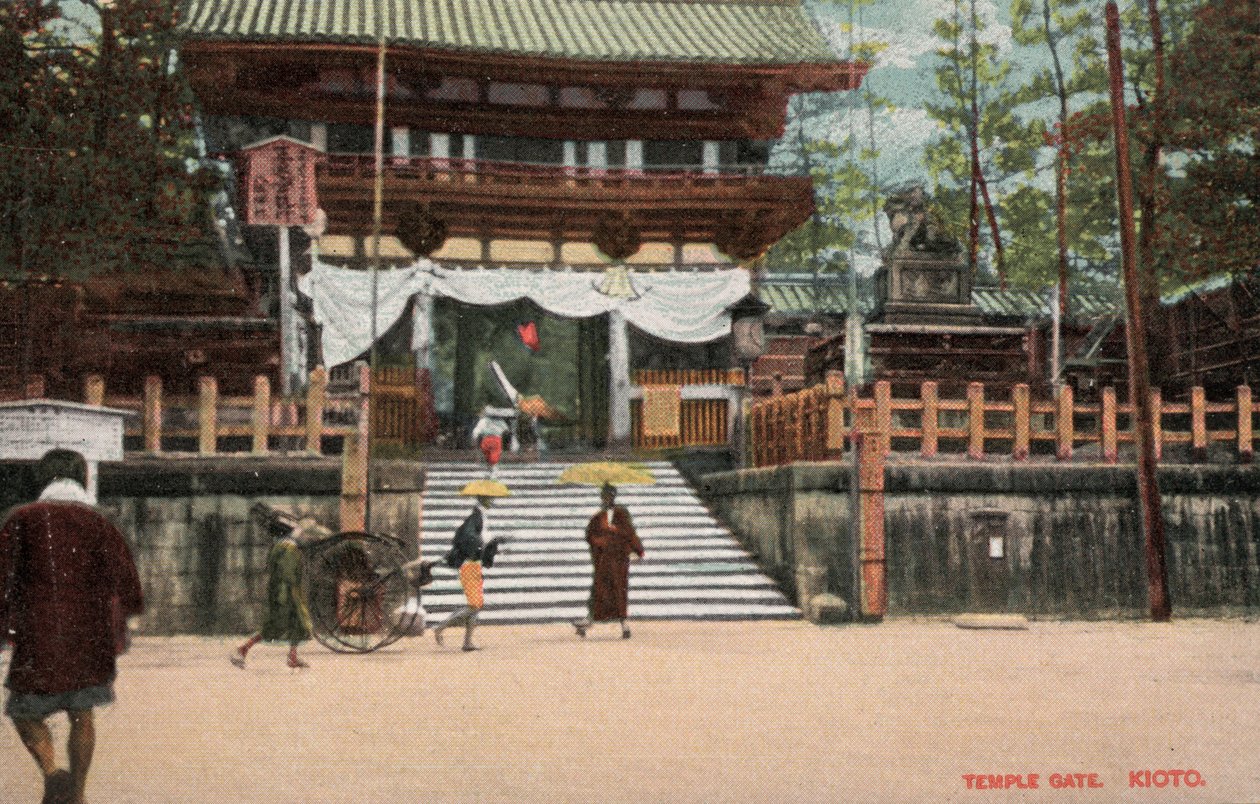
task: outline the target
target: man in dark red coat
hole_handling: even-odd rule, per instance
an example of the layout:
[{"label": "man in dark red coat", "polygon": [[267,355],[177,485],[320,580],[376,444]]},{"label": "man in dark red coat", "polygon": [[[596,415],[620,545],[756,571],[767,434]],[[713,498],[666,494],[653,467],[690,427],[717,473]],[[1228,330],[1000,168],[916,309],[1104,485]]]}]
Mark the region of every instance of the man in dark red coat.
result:
[{"label": "man in dark red coat", "polygon": [[[56,449],[40,459],[36,474],[45,486],[39,500],[13,510],[0,529],[0,635],[12,642],[14,649],[6,682],[9,692],[4,709],[45,777],[45,801],[81,802],[95,742],[92,708],[113,701],[112,685],[125,618],[143,611],[142,592],[133,559],[120,531],[91,506],[85,487],[86,466],[80,454]],[[71,721],[68,742],[69,771],[58,769],[46,717],[64,710]]]},{"label": "man in dark red coat", "polygon": [[573,624],[578,635],[584,637],[593,622],[618,620],[622,626],[622,639],[628,639],[631,633],[627,623],[629,566],[631,555],[640,560],[644,555],[644,549],[638,537],[627,509],[614,504],[616,488],[606,483],[601,490],[601,509],[589,521],[586,531],[586,537],[592,558],[593,579],[589,603],[588,617]]}]

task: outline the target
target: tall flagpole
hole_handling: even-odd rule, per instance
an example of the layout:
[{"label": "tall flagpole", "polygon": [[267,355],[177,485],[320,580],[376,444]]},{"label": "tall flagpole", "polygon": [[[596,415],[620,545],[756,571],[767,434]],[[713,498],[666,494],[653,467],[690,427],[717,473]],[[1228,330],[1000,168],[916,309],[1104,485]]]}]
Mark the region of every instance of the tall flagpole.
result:
[{"label": "tall flagpole", "polygon": [[377,360],[377,318],[383,200],[385,74],[386,46],[385,32],[381,30],[378,42],[374,156],[373,223],[370,267],[371,281],[371,320],[370,324],[371,344],[369,354],[369,375],[367,415],[369,419],[367,429],[367,463],[365,469],[367,485],[365,500],[365,515],[364,530],[371,532],[372,457],[371,442],[371,398],[375,381],[374,372]]},{"label": "tall flagpole", "polygon": [[[1129,384],[1137,446],[1137,477],[1145,539],[1149,605],[1151,619],[1160,623],[1171,619],[1171,603],[1169,597],[1164,524],[1156,468],[1154,432],[1150,399],[1145,323],[1136,264],[1132,190],[1124,96],[1123,73],[1119,14],[1115,1],[1110,1],[1105,5],[1110,98],[1115,144],[1117,201],[1119,212],[1121,250],[1126,301]],[[1150,226],[1152,222],[1144,220],[1143,227]]]}]

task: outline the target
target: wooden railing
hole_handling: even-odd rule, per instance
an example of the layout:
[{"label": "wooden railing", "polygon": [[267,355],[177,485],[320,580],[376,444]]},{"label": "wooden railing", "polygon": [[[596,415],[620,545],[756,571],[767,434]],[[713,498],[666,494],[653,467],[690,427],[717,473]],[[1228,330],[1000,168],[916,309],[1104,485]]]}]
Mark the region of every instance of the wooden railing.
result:
[{"label": "wooden railing", "polygon": [[[221,395],[215,377],[201,377],[196,395],[169,395],[158,376],[147,377],[141,396],[110,393],[103,376],[91,374],[85,379],[82,402],[133,411],[123,430],[127,451],[157,454],[266,454],[273,451],[300,451],[313,454],[339,453],[341,438],[358,432],[364,418],[370,374],[361,367],[357,384],[330,391],[326,370],[316,367],[303,394],[290,396],[273,395],[268,377],[256,376],[251,395]],[[24,398],[42,398],[44,385],[40,377],[27,384]]]},{"label": "wooden railing", "polygon": [[718,368],[716,369],[664,369],[636,370],[632,376],[634,385],[718,385],[741,386],[745,383],[742,369],[734,368]]},{"label": "wooden railing", "polygon": [[[716,369],[712,370],[684,370],[664,372],[636,372],[635,380],[672,380],[676,381],[643,382],[631,388],[631,431],[633,448],[640,450],[658,450],[691,447],[728,447],[735,429],[735,416],[742,393],[742,371]],[[679,433],[671,435],[647,435],[644,431],[642,411],[643,387],[652,385],[677,385],[679,396]],[[694,380],[698,382],[678,382],[678,380]]]},{"label": "wooden railing", "polygon": [[[1071,387],[1065,387],[1054,400],[1032,400],[1028,385],[1015,385],[1008,399],[988,399],[983,383],[969,383],[965,398],[940,398],[936,382],[923,382],[917,398],[893,397],[891,382],[874,382],[869,398],[846,392],[842,376],[829,374],[828,383],[754,404],[749,421],[752,461],[755,466],[779,465],[800,460],[835,460],[848,448],[854,428],[876,432],[884,453],[915,452],[930,458],[947,451],[961,452],[971,459],[1005,456],[1021,461],[1036,453],[1053,454],[1059,461],[1071,460],[1082,446],[1096,446],[1094,457],[1108,463],[1118,462],[1121,444],[1134,442],[1133,405],[1118,403],[1115,388],[1104,388],[1098,403],[1076,404]],[[1165,403],[1156,389],[1150,397],[1158,458],[1169,445],[1189,445],[1192,460],[1205,460],[1212,444],[1227,443],[1242,463],[1252,460],[1256,437],[1255,413],[1250,386],[1238,386],[1233,400],[1208,403],[1202,387],[1193,388],[1188,402]]]}]

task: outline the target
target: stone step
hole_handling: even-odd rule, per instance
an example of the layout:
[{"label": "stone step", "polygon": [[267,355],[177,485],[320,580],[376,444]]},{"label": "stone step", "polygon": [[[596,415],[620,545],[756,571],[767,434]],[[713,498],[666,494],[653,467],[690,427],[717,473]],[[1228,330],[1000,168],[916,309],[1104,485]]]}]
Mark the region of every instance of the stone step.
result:
[{"label": "stone step", "polygon": [[[655,484],[619,487],[616,501],[630,511],[647,554],[644,560],[631,564],[630,614],[633,619],[793,619],[801,616],[707,507],[669,462],[654,461],[643,464],[656,478]],[[489,534],[510,536],[491,567],[484,570],[486,603],[480,621],[492,623],[532,623],[578,619],[585,615],[591,580],[590,553],[584,539],[586,525],[599,506],[600,491],[597,487],[556,483],[568,463],[502,464],[495,477],[512,491],[511,496],[495,500],[490,516]],[[439,561],[449,548],[451,537],[471,509],[474,501],[457,493],[468,481],[486,477],[485,465],[444,462],[428,466],[424,505],[422,558]],[[421,593],[431,624],[465,602],[455,571],[439,565],[434,582]]]}]

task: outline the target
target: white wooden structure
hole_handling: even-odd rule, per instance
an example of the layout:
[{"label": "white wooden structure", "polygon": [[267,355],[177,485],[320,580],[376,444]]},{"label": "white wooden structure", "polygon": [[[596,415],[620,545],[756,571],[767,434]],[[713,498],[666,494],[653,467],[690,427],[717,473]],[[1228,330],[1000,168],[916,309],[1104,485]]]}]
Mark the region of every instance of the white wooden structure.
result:
[{"label": "white wooden structure", "polygon": [[80,453],[87,463],[88,471],[86,489],[91,500],[95,504],[99,461],[122,461],[124,454],[123,445],[124,419],[135,414],[130,411],[50,399],[29,399],[0,404],[0,460],[15,461],[35,461],[51,449],[67,449]]}]

